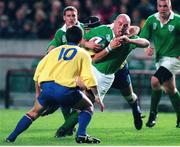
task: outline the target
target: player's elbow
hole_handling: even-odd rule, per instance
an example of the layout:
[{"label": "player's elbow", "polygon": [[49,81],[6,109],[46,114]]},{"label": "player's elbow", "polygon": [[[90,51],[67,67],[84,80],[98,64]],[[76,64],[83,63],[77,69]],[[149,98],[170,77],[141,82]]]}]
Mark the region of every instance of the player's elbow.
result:
[{"label": "player's elbow", "polygon": [[144,39],[144,48],[145,48],[150,46],[150,42],[146,39]]},{"label": "player's elbow", "polygon": [[150,44],[150,43],[147,39],[141,38],[141,40],[138,46],[142,48],[145,48],[149,46]]}]

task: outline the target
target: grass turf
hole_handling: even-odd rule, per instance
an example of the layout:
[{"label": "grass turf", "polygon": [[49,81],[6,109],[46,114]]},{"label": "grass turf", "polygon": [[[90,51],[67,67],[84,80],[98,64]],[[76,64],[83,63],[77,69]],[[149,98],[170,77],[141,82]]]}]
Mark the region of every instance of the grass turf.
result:
[{"label": "grass turf", "polygon": [[[134,128],[131,111],[127,111],[113,112],[106,111],[102,113],[100,112],[95,112],[92,120],[89,126],[88,130],[88,134],[95,136],[101,139],[102,143],[98,145],[109,146],[135,146],[133,145],[140,146],[150,146],[148,145],[157,146],[175,146],[180,145],[180,128],[175,128],[176,123],[176,118],[174,113],[159,113],[158,120],[158,124],[153,128],[149,128],[145,127],[145,123],[147,120],[147,112],[146,114],[146,118],[144,118],[144,122],[142,130],[138,131]],[[73,146],[77,145],[74,139],[75,135],[74,136],[70,136],[63,138],[58,139],[54,138],[54,134],[59,125],[63,123],[63,118],[60,112],[58,111],[52,115],[40,118],[32,124],[30,128],[18,137],[15,143],[8,143],[4,142],[4,140],[14,128],[19,119],[23,116],[26,111],[24,110],[6,110],[0,109],[0,145],[6,146],[17,145],[31,145],[64,146]]]}]

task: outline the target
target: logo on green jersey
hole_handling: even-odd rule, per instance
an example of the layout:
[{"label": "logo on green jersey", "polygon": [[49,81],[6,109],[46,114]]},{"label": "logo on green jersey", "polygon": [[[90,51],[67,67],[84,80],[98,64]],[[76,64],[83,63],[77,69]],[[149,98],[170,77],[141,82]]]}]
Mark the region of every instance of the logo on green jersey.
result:
[{"label": "logo on green jersey", "polygon": [[110,34],[106,34],[106,39],[109,43],[110,42],[111,38]]},{"label": "logo on green jersey", "polygon": [[171,33],[174,29],[174,26],[172,25],[168,25],[168,28]]},{"label": "logo on green jersey", "polygon": [[157,28],[157,23],[153,23],[153,30],[156,30]]}]

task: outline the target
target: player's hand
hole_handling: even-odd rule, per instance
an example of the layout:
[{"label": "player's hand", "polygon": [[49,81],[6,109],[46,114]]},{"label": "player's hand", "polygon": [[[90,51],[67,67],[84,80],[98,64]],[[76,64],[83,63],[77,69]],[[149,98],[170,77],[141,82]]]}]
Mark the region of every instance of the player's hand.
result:
[{"label": "player's hand", "polygon": [[154,52],[154,48],[150,47],[149,47],[145,49],[145,54],[148,56],[152,56]]},{"label": "player's hand", "polygon": [[95,102],[99,105],[101,113],[102,112],[103,112],[105,107],[103,102],[102,101],[99,97],[96,97],[95,100]]},{"label": "player's hand", "polygon": [[101,45],[96,43],[95,41],[98,39],[95,38],[91,40],[85,42],[85,47],[93,50],[96,52],[97,50],[98,52],[101,47]]},{"label": "player's hand", "polygon": [[121,37],[115,37],[117,38],[113,38],[110,42],[110,45],[111,49],[115,49],[121,45],[120,38]]},{"label": "player's hand", "polygon": [[121,43],[129,43],[130,41],[130,39],[125,35],[121,36],[120,35],[120,39]]}]

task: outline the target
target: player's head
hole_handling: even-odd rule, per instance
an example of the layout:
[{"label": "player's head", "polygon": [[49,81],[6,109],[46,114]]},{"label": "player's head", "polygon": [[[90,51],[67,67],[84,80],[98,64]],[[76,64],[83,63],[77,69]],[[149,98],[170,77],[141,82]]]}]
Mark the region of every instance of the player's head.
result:
[{"label": "player's head", "polygon": [[65,24],[68,26],[66,27],[70,27],[77,24],[78,20],[78,12],[76,8],[72,6],[67,6],[63,11],[63,18],[65,22]]},{"label": "player's head", "polygon": [[171,5],[171,1],[169,0],[157,0],[157,9],[159,13],[161,18],[168,19],[170,15],[172,9]]},{"label": "player's head", "polygon": [[129,16],[126,14],[122,14],[118,15],[114,22],[114,24],[113,31],[116,37],[128,34],[128,30],[130,26],[131,21]]},{"label": "player's head", "polygon": [[102,24],[101,23],[99,17],[95,16],[89,16],[91,17],[87,17],[84,21],[84,27],[86,31],[89,31],[90,29],[98,26]]},{"label": "player's head", "polygon": [[71,27],[67,29],[66,34],[66,36],[67,42],[71,42],[76,44],[80,44],[79,43],[82,39],[82,33],[83,35],[81,28],[79,28],[79,27],[74,25],[74,26]]}]

